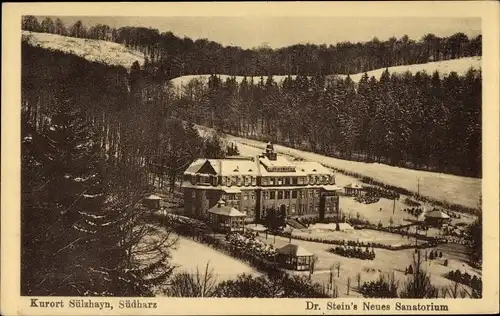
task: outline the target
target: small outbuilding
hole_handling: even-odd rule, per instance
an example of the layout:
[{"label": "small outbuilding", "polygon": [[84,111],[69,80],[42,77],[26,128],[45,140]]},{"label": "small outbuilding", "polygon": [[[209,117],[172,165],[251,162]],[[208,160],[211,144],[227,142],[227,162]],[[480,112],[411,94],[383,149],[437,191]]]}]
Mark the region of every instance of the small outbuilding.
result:
[{"label": "small outbuilding", "polygon": [[450,216],[442,211],[438,210],[434,210],[424,215],[424,221],[427,225],[436,227],[440,227],[445,224],[448,224],[450,221]]},{"label": "small outbuilding", "polygon": [[143,199],[143,205],[150,209],[160,209],[160,201],[162,200],[161,198],[153,194]]},{"label": "small outbuilding", "polygon": [[350,184],[349,184],[344,187],[346,197],[347,196],[359,196],[363,194],[364,194],[364,187],[361,185],[356,183],[352,183]]},{"label": "small outbuilding", "polygon": [[278,254],[277,258],[278,262],[286,269],[301,271],[308,271],[312,264],[313,258],[313,254],[308,251],[304,248],[298,245],[292,244],[288,244],[283,247],[276,250]]},{"label": "small outbuilding", "polygon": [[217,204],[208,210],[209,220],[210,224],[214,230],[227,233],[232,232],[244,232],[244,220],[246,215],[234,208],[226,205],[224,200],[219,200]]}]

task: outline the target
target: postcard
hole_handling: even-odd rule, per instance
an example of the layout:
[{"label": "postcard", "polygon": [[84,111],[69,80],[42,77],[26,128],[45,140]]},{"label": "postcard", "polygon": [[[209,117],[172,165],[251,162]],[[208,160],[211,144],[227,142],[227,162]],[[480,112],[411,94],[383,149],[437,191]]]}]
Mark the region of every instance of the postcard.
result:
[{"label": "postcard", "polygon": [[77,3],[2,4],[2,123],[1,314],[6,315],[247,315],[421,314],[498,313],[499,177],[499,4],[491,1],[458,2],[443,2]]}]

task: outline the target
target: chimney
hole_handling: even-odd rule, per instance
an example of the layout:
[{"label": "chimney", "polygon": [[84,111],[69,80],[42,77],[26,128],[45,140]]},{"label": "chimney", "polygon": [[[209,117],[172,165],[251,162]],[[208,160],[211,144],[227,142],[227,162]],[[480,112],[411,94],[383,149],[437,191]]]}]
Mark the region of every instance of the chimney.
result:
[{"label": "chimney", "polygon": [[224,201],[221,199],[220,199],[217,204],[218,204],[218,208],[220,208],[224,206],[226,204],[225,201]]}]

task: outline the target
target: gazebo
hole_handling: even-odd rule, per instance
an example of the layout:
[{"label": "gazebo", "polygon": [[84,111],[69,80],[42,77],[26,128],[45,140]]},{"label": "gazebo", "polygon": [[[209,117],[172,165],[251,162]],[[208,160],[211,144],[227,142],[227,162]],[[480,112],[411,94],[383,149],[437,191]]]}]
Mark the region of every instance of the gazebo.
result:
[{"label": "gazebo", "polygon": [[217,204],[208,210],[209,217],[209,221],[213,229],[223,232],[244,232],[244,218],[247,216],[231,206],[226,206],[224,200],[219,200]]},{"label": "gazebo", "polygon": [[278,249],[277,250],[278,255],[277,259],[280,264],[287,269],[302,271],[306,271],[309,270],[313,260],[313,254],[308,251],[302,247],[294,244],[288,244],[283,247]]},{"label": "gazebo", "polygon": [[364,187],[359,184],[353,183],[350,184],[344,187],[345,193],[345,195],[350,196],[357,196],[361,195],[364,191]]},{"label": "gazebo", "polygon": [[431,226],[440,227],[444,224],[449,223],[451,217],[442,211],[438,210],[434,210],[424,215],[424,221],[427,225]]},{"label": "gazebo", "polygon": [[143,202],[144,206],[145,206],[150,209],[160,209],[160,201],[162,200],[161,198],[153,194],[149,196],[143,199],[145,200]]}]

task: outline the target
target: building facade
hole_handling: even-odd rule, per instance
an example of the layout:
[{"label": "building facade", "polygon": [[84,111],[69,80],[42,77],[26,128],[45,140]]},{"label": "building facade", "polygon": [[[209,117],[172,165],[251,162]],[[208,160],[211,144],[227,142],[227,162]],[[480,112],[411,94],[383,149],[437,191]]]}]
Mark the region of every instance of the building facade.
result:
[{"label": "building facade", "polygon": [[239,157],[224,159],[198,159],[191,164],[183,174],[184,207],[187,214],[196,217],[206,217],[207,210],[217,204],[220,199],[224,200],[227,206],[231,206],[247,215],[247,220],[261,219],[266,215],[266,211],[272,209],[284,212],[291,217],[313,214],[323,217],[329,214],[337,215],[339,208],[339,198],[337,191],[341,189],[335,185],[335,176],[331,171],[317,162],[291,161],[282,156],[276,154],[272,144],[268,144],[264,154],[254,157]]}]

